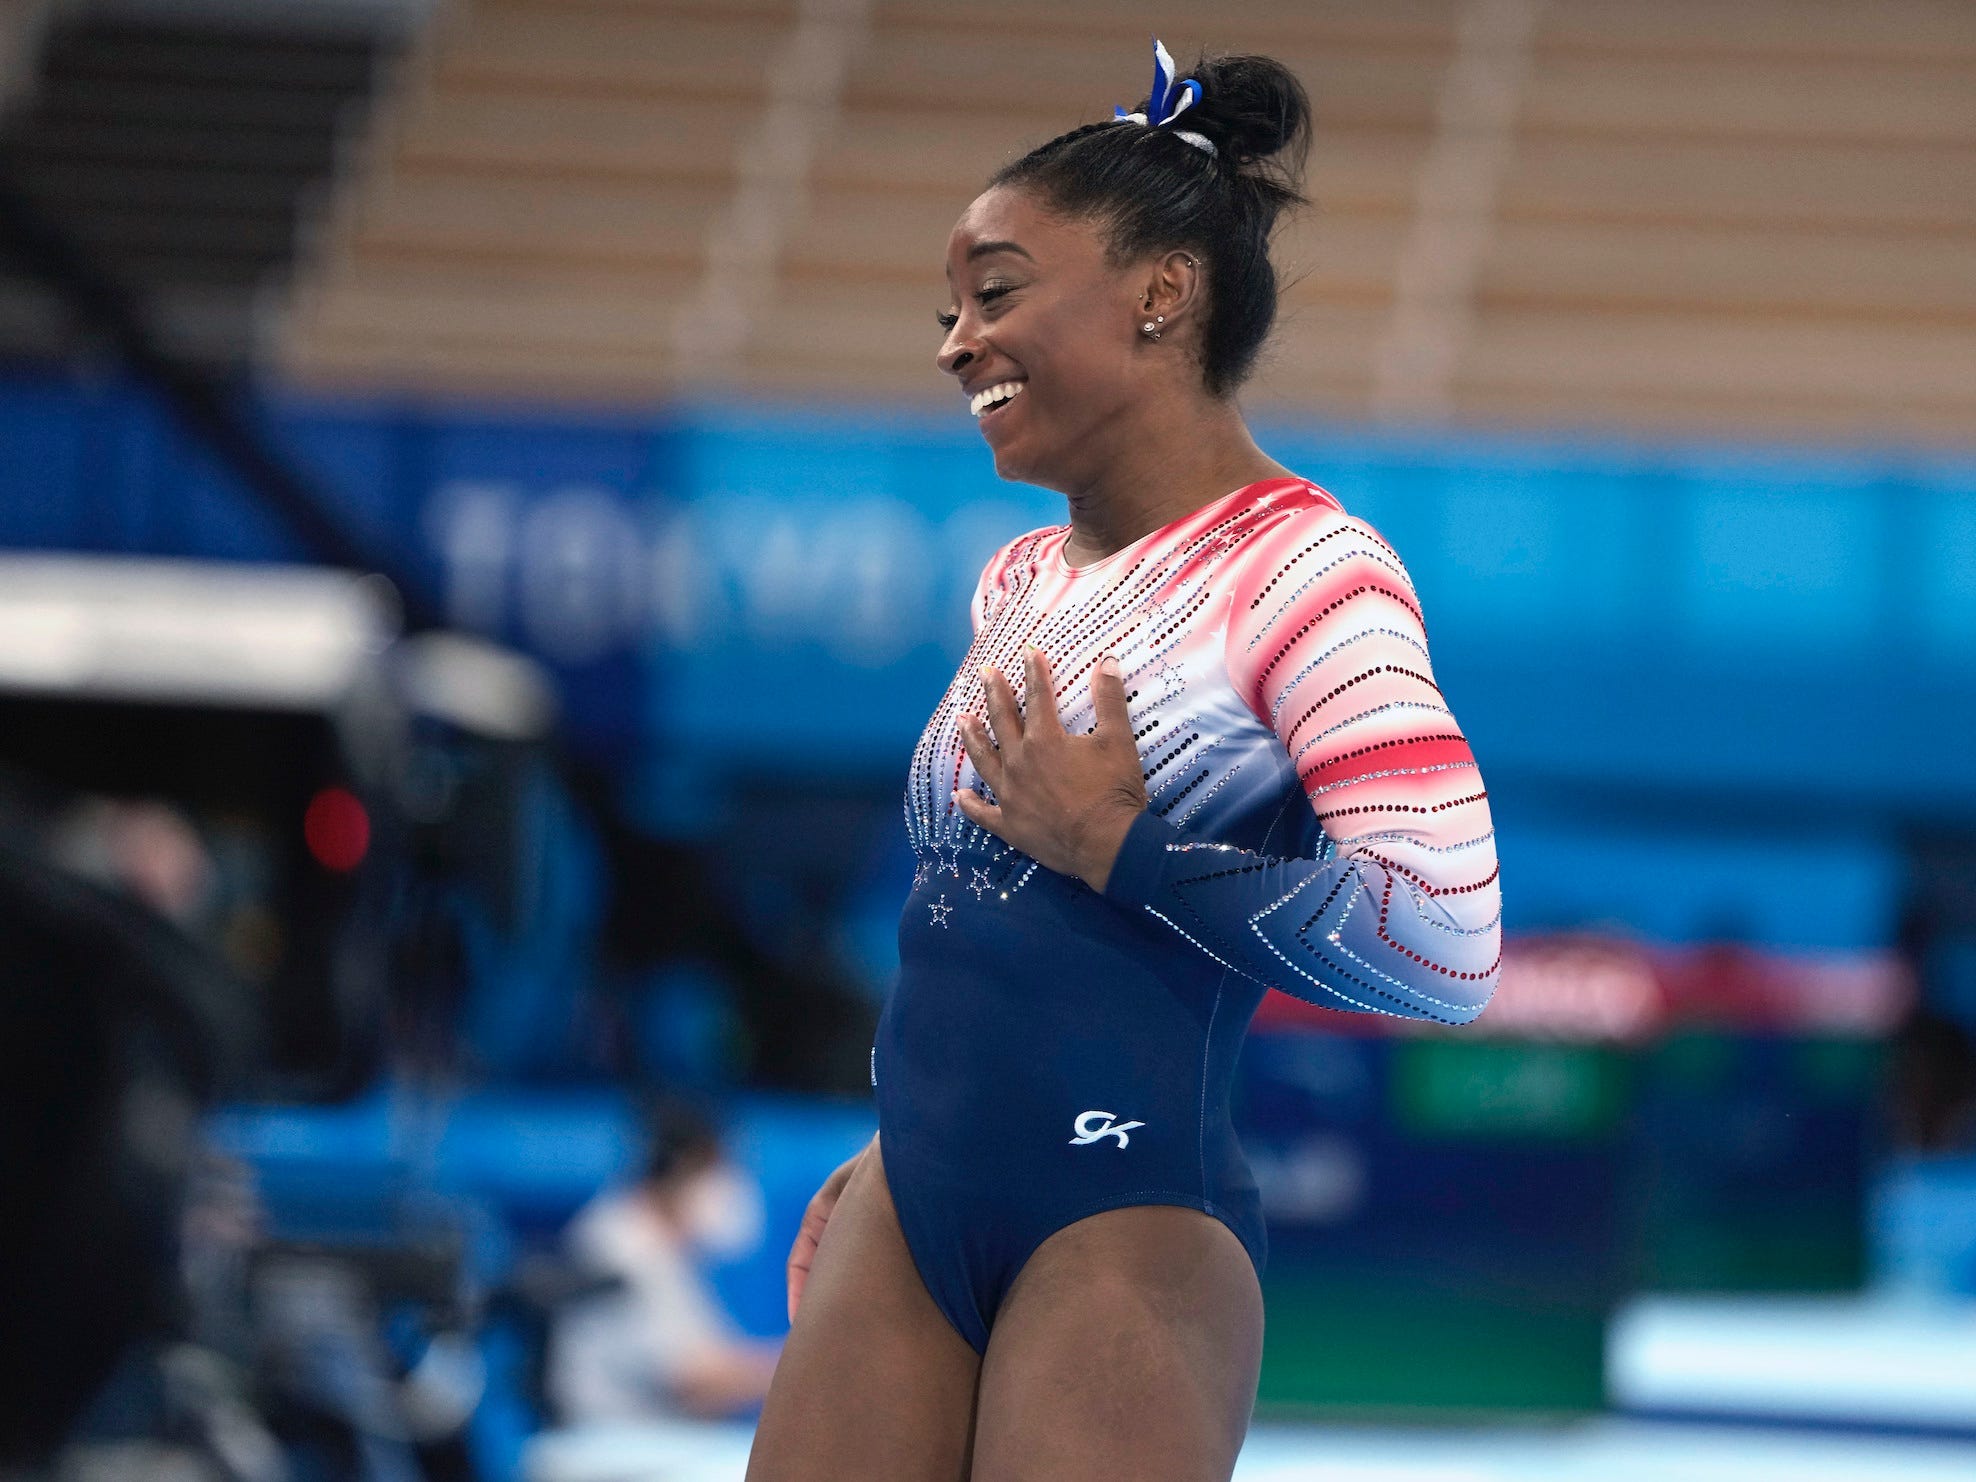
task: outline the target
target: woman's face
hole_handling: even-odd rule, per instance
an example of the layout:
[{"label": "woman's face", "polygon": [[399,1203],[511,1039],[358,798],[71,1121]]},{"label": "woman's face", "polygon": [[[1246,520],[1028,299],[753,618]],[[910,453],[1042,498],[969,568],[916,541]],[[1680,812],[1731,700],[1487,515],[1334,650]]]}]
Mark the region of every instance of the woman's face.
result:
[{"label": "woman's face", "polygon": [[[1069,493],[1090,483],[1145,406],[1150,370],[1139,332],[1145,271],[1107,263],[1104,245],[1094,225],[1053,215],[1018,186],[987,190],[970,205],[953,228],[947,250],[947,275],[953,298],[941,322],[948,332],[936,358],[940,368],[956,378],[992,451],[999,476]],[[982,394],[1010,385],[1019,389],[989,399]]]}]

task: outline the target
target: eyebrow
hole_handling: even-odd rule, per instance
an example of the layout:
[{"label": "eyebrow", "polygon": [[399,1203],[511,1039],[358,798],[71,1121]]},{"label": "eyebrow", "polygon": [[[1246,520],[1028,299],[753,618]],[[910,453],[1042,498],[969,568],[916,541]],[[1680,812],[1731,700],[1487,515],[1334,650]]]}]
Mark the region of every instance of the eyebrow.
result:
[{"label": "eyebrow", "polygon": [[965,260],[972,262],[982,257],[1002,252],[1012,253],[1034,262],[1033,257],[1017,243],[1009,240],[991,240],[977,243],[968,250]]}]

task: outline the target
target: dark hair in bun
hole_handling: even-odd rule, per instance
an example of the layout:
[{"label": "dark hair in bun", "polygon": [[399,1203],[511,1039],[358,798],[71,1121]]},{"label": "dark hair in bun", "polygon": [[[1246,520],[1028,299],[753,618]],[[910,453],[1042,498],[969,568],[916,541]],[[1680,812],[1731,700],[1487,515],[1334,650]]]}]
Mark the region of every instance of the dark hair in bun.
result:
[{"label": "dark hair in bun", "polygon": [[[1109,252],[1118,261],[1178,248],[1192,252],[1206,268],[1207,315],[1202,344],[1203,379],[1211,395],[1228,395],[1247,378],[1274,321],[1278,289],[1268,244],[1281,211],[1305,203],[1300,188],[1311,131],[1310,103],[1302,85],[1283,64],[1262,55],[1204,56],[1178,76],[1199,81],[1202,97],[1169,126],[1149,127],[1115,120],[1081,127],[1054,138],[994,173],[990,186],[1015,185],[1034,191],[1053,211],[1102,222]],[[1194,132],[1214,143],[1212,155],[1175,132]]]}]

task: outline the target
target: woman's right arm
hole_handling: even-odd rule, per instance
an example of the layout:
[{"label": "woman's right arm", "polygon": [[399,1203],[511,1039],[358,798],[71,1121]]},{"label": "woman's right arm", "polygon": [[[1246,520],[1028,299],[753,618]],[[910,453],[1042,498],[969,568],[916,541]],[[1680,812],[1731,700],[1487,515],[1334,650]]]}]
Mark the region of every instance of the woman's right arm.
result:
[{"label": "woman's right arm", "polygon": [[824,1229],[852,1173],[865,1154],[878,1141],[876,1132],[871,1143],[832,1172],[809,1202],[804,1214],[787,1263],[789,1321],[793,1324],[801,1294]]}]

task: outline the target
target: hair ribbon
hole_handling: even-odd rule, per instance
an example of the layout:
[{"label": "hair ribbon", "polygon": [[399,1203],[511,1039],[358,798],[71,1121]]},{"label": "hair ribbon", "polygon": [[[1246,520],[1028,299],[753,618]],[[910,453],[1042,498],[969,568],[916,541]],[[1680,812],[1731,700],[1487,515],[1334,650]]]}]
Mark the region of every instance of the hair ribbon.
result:
[{"label": "hair ribbon", "polygon": [[[1202,92],[1200,82],[1190,78],[1175,82],[1175,64],[1163,44],[1156,38],[1154,44],[1155,74],[1146,112],[1128,112],[1116,106],[1114,110],[1115,121],[1129,121],[1156,128],[1171,125],[1188,108],[1200,100]],[[1197,132],[1175,129],[1176,136],[1212,155],[1218,152],[1211,141]]]}]

